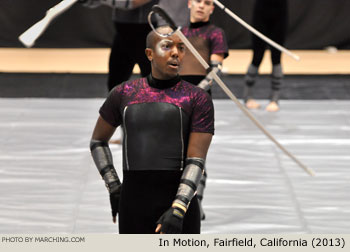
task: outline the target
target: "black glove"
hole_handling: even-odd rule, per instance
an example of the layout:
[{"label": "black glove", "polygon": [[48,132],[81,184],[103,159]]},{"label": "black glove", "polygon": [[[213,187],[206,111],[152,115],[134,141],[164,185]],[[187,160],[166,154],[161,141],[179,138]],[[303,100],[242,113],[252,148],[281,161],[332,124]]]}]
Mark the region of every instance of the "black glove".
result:
[{"label": "black glove", "polygon": [[160,232],[162,233],[169,234],[181,234],[182,230],[183,222],[183,220],[185,213],[182,209],[174,207],[171,207],[161,216],[157,222],[157,224],[160,224],[161,226]]},{"label": "black glove", "polygon": [[121,185],[119,185],[117,189],[113,190],[114,191],[110,193],[110,201],[112,212],[113,221],[115,224],[116,220],[116,216],[119,211],[119,204],[121,189]]}]

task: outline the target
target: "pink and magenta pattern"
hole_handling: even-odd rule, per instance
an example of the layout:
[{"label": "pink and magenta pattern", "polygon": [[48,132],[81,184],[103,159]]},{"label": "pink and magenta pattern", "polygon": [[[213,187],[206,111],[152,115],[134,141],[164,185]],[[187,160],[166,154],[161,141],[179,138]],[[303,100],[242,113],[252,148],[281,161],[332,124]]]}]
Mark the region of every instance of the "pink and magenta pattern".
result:
[{"label": "pink and magenta pattern", "polygon": [[113,89],[100,109],[100,114],[103,119],[113,126],[116,127],[122,124],[122,117],[124,108],[133,104],[161,102],[173,104],[183,109],[183,110],[191,119],[191,124],[190,128],[191,132],[214,133],[214,110],[211,97],[203,90],[189,83],[182,80],[170,88],[164,89],[159,89],[149,86],[147,78],[143,78],[135,80],[127,81],[119,85]]}]

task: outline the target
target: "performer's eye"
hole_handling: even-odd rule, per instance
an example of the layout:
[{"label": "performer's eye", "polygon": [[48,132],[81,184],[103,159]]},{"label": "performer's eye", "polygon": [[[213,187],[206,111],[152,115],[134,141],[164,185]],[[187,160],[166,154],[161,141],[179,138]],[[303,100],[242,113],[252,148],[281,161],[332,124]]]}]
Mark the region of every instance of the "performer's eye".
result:
[{"label": "performer's eye", "polygon": [[168,42],[164,42],[160,44],[162,45],[160,46],[162,50],[163,50],[167,51],[171,49],[172,45],[172,44]]},{"label": "performer's eye", "polygon": [[185,46],[184,45],[181,45],[177,48],[182,52],[185,50]]},{"label": "performer's eye", "polygon": [[161,46],[163,47],[162,48],[166,50],[169,50],[171,48],[169,44],[165,44]]}]

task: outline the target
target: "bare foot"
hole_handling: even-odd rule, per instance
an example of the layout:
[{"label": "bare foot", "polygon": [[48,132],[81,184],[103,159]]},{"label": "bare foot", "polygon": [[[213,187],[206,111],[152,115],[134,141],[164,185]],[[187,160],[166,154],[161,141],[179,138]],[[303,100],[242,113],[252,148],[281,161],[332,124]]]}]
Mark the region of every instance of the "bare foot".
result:
[{"label": "bare foot", "polygon": [[273,112],[275,112],[279,110],[279,106],[275,101],[271,101],[266,108],[266,111]]},{"label": "bare foot", "polygon": [[249,109],[256,109],[260,108],[260,104],[259,104],[253,99],[248,99],[245,104],[245,106]]},{"label": "bare foot", "polygon": [[121,139],[117,139],[115,140],[110,140],[109,143],[112,144],[117,144],[121,145],[122,144],[122,140]]}]

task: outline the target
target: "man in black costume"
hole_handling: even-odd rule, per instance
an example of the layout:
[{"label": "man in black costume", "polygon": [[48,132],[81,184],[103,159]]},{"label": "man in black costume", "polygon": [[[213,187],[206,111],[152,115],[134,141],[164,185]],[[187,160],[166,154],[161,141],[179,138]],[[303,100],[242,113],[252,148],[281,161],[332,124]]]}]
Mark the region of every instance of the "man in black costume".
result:
[{"label": "man in black costume", "polygon": [[[200,233],[200,215],[196,193],[204,168],[206,155],[214,132],[214,112],[211,98],[205,91],[181,79],[178,74],[185,51],[185,46],[176,34],[162,38],[152,31],[147,37],[147,45],[146,54],[151,63],[152,71],[150,75],[145,78],[124,82],[113,89],[100,109],[100,114],[93,133],[90,145],[91,152],[96,165],[109,191],[114,223],[118,212],[119,233]],[[123,143],[123,185],[120,181],[113,165],[112,155],[107,143],[119,125],[123,125],[124,136]],[[166,33],[172,32],[170,27],[160,27],[157,32]]]}]

